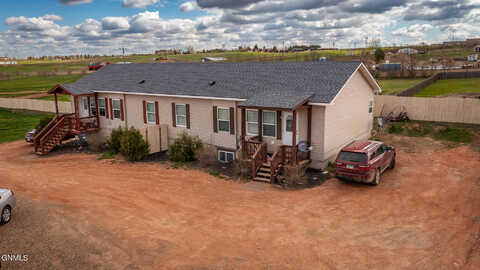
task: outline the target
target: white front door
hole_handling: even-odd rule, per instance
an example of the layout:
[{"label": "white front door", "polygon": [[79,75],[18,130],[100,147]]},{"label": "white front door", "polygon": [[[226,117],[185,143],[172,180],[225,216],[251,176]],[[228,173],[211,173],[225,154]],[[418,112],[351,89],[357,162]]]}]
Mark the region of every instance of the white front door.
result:
[{"label": "white front door", "polygon": [[[282,144],[292,146],[293,132],[293,113],[291,112],[282,112]],[[296,140],[297,145],[299,141],[298,122],[298,113],[297,115],[297,123]]]},{"label": "white front door", "polygon": [[88,117],[89,115],[89,109],[88,98],[86,97],[81,97],[79,101],[79,116],[82,117]]}]

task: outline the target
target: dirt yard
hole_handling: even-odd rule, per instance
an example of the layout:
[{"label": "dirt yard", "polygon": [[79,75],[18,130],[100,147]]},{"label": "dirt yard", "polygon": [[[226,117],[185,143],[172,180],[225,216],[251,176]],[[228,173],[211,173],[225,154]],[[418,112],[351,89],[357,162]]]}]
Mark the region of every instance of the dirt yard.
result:
[{"label": "dirt yard", "polygon": [[161,163],[145,163],[129,164],[124,162],[98,161],[95,155],[74,153],[39,157],[31,154],[32,148],[22,141],[0,144],[0,185],[14,188],[18,197],[18,204],[11,223],[0,227],[0,254],[28,254],[28,262],[2,262],[2,269],[273,269],[480,269],[480,153],[465,145],[452,148],[427,138],[391,137],[385,138],[398,148],[397,167],[392,171],[386,171],[379,187],[341,182],[333,179],[318,187],[302,190],[288,191],[261,183],[246,183],[223,180],[196,170],[169,169]]}]

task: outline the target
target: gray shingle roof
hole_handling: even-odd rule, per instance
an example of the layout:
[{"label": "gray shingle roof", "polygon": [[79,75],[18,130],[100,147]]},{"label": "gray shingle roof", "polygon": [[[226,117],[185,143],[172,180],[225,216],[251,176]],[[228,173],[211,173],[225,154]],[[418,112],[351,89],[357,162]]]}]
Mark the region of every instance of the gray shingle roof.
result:
[{"label": "gray shingle roof", "polygon": [[[152,64],[109,65],[92,74],[86,76],[71,84],[61,85],[73,94],[83,94],[95,92],[116,92],[195,96],[246,99],[240,105],[251,106],[285,108],[289,109],[308,98],[311,103],[330,103],[360,64],[360,62],[340,62],[264,62],[224,63],[174,63]],[[215,84],[211,85],[214,80]]]}]

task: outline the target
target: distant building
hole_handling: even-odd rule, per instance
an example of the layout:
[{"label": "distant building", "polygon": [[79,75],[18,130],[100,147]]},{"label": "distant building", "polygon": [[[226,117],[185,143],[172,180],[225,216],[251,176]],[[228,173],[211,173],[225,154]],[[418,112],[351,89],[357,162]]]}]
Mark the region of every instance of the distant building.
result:
[{"label": "distant building", "polygon": [[15,61],[0,61],[0,65],[15,65],[18,63]]},{"label": "distant building", "polygon": [[203,59],[202,57],[202,62],[217,62],[229,60],[227,58],[221,57],[204,57]]},{"label": "distant building", "polygon": [[479,53],[480,53],[480,45],[478,45],[474,47],[474,52]]},{"label": "distant building", "polygon": [[380,66],[381,71],[394,71],[398,70],[398,71],[402,70],[402,64],[398,63],[385,63]]},{"label": "distant building", "polygon": [[400,49],[396,52],[399,54],[418,54],[419,52],[418,50],[411,48],[402,48],[404,49]]}]

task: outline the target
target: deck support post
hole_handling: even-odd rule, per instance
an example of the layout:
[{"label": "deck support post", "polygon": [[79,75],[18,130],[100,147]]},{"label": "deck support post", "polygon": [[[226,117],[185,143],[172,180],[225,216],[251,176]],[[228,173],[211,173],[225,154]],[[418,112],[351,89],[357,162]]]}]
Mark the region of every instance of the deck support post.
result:
[{"label": "deck support post", "polygon": [[262,124],[263,126],[262,122],[263,112],[260,108],[258,111],[258,137],[260,141],[263,141],[263,135]]},{"label": "deck support post", "polygon": [[95,93],[94,96],[95,100],[96,116],[96,128],[99,128],[100,126],[99,119],[99,115],[98,100],[98,93]]},{"label": "deck support post", "polygon": [[75,129],[78,130],[79,130],[79,123],[80,125],[79,116],[79,111],[78,96],[74,96],[74,100],[75,114],[76,121],[75,122],[76,126],[75,124]]},{"label": "deck support post", "polygon": [[243,108],[241,110],[241,138],[243,154],[243,158],[246,158],[248,153],[247,152],[247,146],[245,136],[246,138],[246,110],[247,109]]}]

